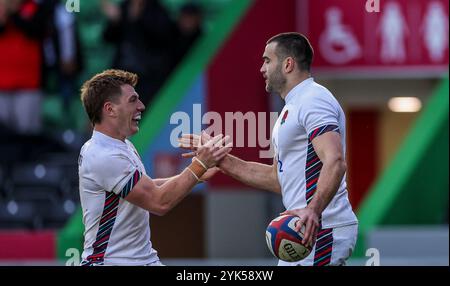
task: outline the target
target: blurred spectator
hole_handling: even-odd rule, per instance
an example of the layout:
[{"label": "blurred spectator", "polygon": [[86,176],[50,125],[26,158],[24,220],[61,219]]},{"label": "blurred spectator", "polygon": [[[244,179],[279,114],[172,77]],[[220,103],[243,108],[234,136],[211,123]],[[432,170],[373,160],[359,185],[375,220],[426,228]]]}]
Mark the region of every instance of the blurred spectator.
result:
[{"label": "blurred spectator", "polygon": [[[64,110],[69,110],[71,100],[75,93],[76,88],[77,78],[82,68],[82,60],[80,44],[77,27],[76,18],[74,13],[70,13],[65,9],[65,5],[59,0],[45,0],[47,3],[51,12],[51,15],[48,19],[46,35],[43,45],[44,61],[44,75],[48,85],[48,77],[52,75],[55,77],[56,86],[52,88],[62,96],[63,106]],[[47,89],[51,88],[47,86]]]},{"label": "blurred spectator", "polygon": [[140,75],[140,79],[136,89],[143,103],[148,105],[165,80],[170,72],[171,66],[171,55],[170,50],[173,44],[175,29],[175,24],[171,20],[168,13],[160,3],[156,0],[125,0],[119,7],[107,0],[102,0],[102,8],[104,12],[109,20],[104,33],[105,40],[117,44],[117,50],[113,65],[114,68],[126,70]]},{"label": "blurred spectator", "polygon": [[41,82],[41,45],[45,27],[45,20],[48,12],[44,5],[32,0],[0,0],[0,120],[3,124],[21,134],[32,134],[39,133],[41,128],[41,110],[42,94],[40,90]]},{"label": "blurred spectator", "polygon": [[189,50],[196,39],[202,35],[203,31],[203,16],[202,12],[201,7],[194,3],[188,2],[181,7],[177,21],[177,33],[174,46],[174,52],[173,63],[175,67],[178,64]]}]

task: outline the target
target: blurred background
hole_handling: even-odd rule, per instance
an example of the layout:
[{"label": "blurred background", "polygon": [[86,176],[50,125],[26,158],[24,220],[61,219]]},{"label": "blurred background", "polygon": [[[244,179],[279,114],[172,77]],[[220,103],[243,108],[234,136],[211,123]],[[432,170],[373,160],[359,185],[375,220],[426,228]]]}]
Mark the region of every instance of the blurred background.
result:
[{"label": "blurred background", "polygon": [[[449,91],[448,0],[384,0],[368,6],[365,0],[122,0],[0,0],[0,265],[63,265],[77,260],[77,250],[82,250],[83,234],[78,188],[78,153],[83,143],[90,138],[92,130],[80,102],[79,91],[81,84],[95,74],[109,68],[119,68],[138,73],[140,80],[137,90],[147,107],[141,123],[141,131],[131,139],[139,151],[149,175],[154,178],[172,176],[184,168],[188,163],[170,143],[170,136],[179,123],[170,119],[175,112],[185,112],[191,118],[189,131],[196,132],[208,126],[195,124],[199,112],[215,111],[225,118],[225,112],[279,112],[284,102],[265,93],[263,79],[259,71],[266,40],[279,32],[296,31],[308,36],[315,50],[312,73],[316,81],[326,86],[340,102],[347,116],[347,176],[349,196],[360,223],[358,243],[349,265],[365,265],[378,252],[381,265],[449,265],[448,201],[448,139]],[[163,263],[169,265],[276,265],[277,261],[268,251],[264,237],[267,224],[283,210],[280,196],[249,188],[220,174],[206,184],[197,186],[191,194],[165,217],[151,216],[152,241]],[[260,159],[260,151],[268,146],[236,147],[232,153],[244,159],[270,163],[272,159]],[[245,143],[252,136],[269,136],[269,115],[258,118],[257,124],[267,124],[265,135],[245,126]]]}]

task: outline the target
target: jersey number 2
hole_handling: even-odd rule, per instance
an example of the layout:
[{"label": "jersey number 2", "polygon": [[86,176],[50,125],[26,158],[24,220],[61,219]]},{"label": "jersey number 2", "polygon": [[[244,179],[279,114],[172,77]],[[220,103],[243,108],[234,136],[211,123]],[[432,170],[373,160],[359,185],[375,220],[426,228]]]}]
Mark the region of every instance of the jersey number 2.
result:
[{"label": "jersey number 2", "polygon": [[282,166],[283,164],[281,160],[280,161],[279,156],[276,157],[278,157],[278,161],[279,171],[280,173],[283,172]]}]

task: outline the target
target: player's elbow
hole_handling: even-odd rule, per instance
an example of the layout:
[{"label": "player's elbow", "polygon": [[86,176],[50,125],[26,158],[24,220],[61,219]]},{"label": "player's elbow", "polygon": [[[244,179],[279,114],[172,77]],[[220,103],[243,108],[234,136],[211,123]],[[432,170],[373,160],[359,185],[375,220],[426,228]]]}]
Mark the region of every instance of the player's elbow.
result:
[{"label": "player's elbow", "polygon": [[163,192],[159,192],[153,199],[151,206],[148,207],[148,211],[158,216],[163,216],[167,214],[173,207],[169,200],[166,199]]},{"label": "player's elbow", "polygon": [[153,214],[154,214],[158,216],[162,216],[166,215],[171,209],[171,206],[167,205],[169,204],[160,203],[156,205],[150,210],[149,211]]},{"label": "player's elbow", "polygon": [[276,188],[272,189],[273,192],[279,194],[281,194],[281,188],[279,187],[274,187]]},{"label": "player's elbow", "polygon": [[269,190],[275,193],[281,194],[281,187],[278,182],[277,180],[272,186],[273,187]]},{"label": "player's elbow", "polygon": [[345,160],[343,156],[339,155],[334,158],[334,165],[337,171],[340,176],[343,176],[347,170],[347,165]]},{"label": "player's elbow", "polygon": [[343,176],[347,170],[347,167],[344,156],[341,154],[333,154],[332,156],[328,156],[324,164],[329,166],[337,172],[338,174]]}]

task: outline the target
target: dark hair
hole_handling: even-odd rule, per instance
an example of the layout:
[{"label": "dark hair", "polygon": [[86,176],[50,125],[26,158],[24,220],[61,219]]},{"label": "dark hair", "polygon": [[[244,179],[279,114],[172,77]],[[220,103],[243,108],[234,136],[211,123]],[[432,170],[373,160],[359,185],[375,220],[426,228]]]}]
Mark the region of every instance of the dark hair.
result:
[{"label": "dark hair", "polygon": [[136,74],[120,70],[110,69],[97,74],[83,84],[81,91],[81,101],[92,124],[94,125],[101,122],[102,109],[105,102],[115,100],[121,93],[121,86],[128,84],[134,87],[137,83],[138,77]]},{"label": "dark hair", "polygon": [[310,71],[310,69],[314,54],[313,49],[308,39],[302,34],[294,32],[290,32],[286,33],[282,33],[274,36],[268,40],[266,44],[273,43],[271,42],[277,43],[276,49],[275,53],[280,60],[283,60],[287,57],[291,57],[295,60],[299,67],[301,71]]}]

